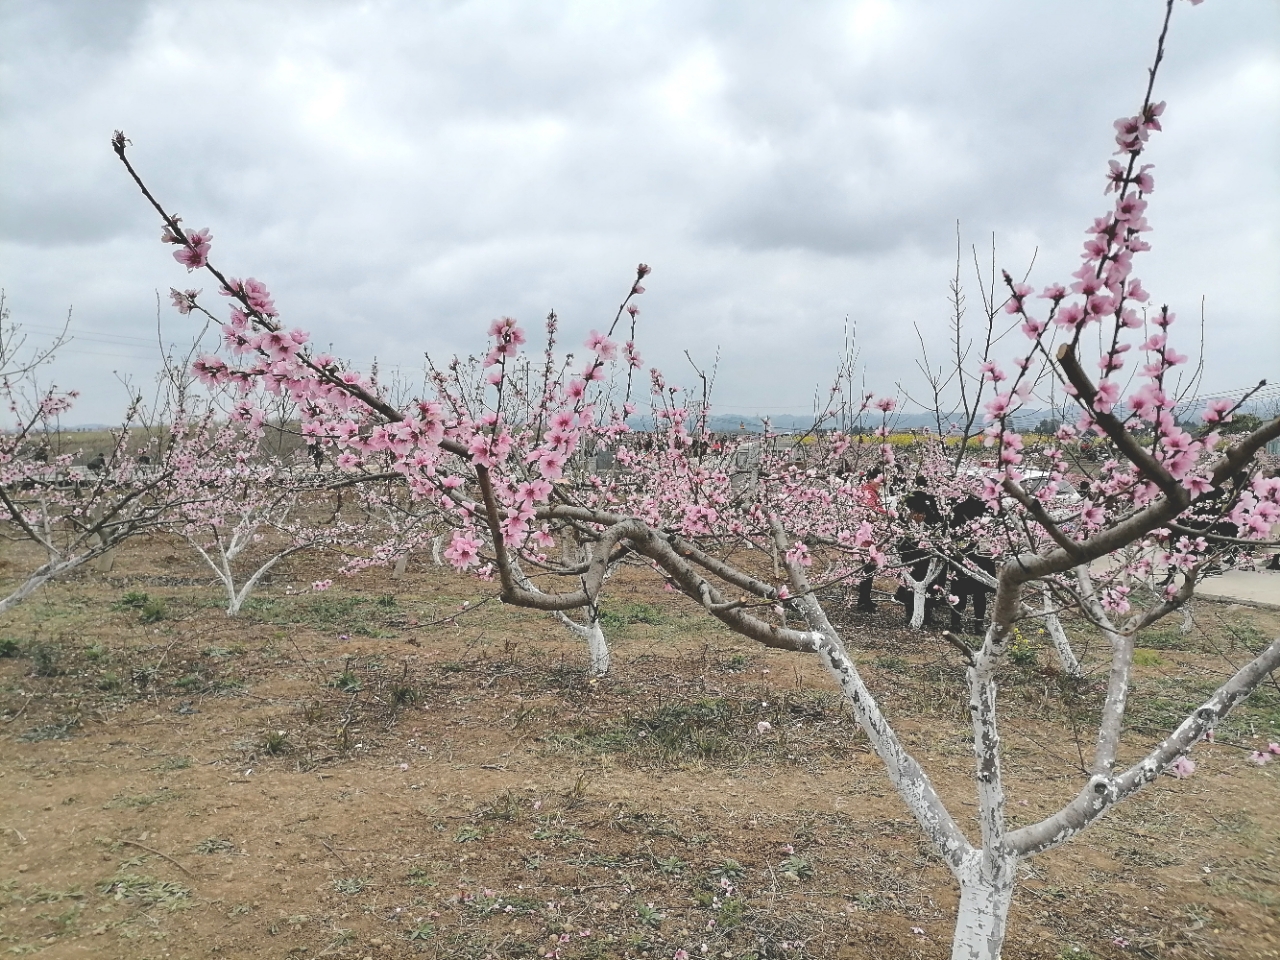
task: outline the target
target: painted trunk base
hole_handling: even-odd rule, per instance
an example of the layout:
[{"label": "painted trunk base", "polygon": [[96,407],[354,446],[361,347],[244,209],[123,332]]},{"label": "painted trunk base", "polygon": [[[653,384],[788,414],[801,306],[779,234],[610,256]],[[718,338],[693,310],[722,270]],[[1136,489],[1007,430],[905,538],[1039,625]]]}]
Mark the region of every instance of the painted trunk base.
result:
[{"label": "painted trunk base", "polygon": [[586,626],[585,633],[588,644],[590,657],[592,675],[603,676],[608,673],[610,665],[610,652],[599,620],[593,620]]},{"label": "painted trunk base", "polygon": [[1011,861],[1001,869],[996,879],[980,876],[962,879],[960,901],[953,943],[952,960],[999,960],[1005,934],[1008,912],[1014,888],[1015,866]]}]

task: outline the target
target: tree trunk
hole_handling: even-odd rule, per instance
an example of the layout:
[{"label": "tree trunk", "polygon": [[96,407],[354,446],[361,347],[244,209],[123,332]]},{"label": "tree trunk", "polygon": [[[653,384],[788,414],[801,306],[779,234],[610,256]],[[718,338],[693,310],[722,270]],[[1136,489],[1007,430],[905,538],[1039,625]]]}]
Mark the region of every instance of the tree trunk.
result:
[{"label": "tree trunk", "polygon": [[941,573],[943,566],[941,560],[930,560],[925,576],[919,581],[914,580],[910,574],[904,574],[903,579],[912,589],[914,596],[914,605],[910,621],[910,627],[914,630],[919,630],[923,628],[925,621],[930,588]]},{"label": "tree trunk", "polygon": [[[561,610],[553,611],[553,616],[573,634],[587,641],[590,659],[590,672],[597,677],[607,675],[610,665],[610,653],[598,614],[598,608],[588,606],[584,611],[586,618],[585,622],[579,622]],[[518,563],[513,562],[511,569],[521,587],[532,592],[541,592],[538,588],[523,572]]]},{"label": "tree trunk", "polygon": [[0,600],[0,613],[5,612],[23,600],[34,592],[47,581],[53,577],[53,573],[35,573],[10,594]]},{"label": "tree trunk", "polygon": [[599,619],[592,619],[586,626],[586,638],[588,643],[591,665],[592,675],[603,676],[607,674],[610,666],[610,654]]},{"label": "tree trunk", "polygon": [[951,960],[999,960],[1006,928],[1007,916],[1013,893],[1016,874],[1016,857],[995,858],[990,865],[985,864],[982,853],[975,850],[959,872],[961,892]]},{"label": "tree trunk", "polygon": [[914,630],[919,630],[923,628],[927,609],[929,580],[926,578],[913,584],[914,603],[909,627]]},{"label": "tree trunk", "polygon": [[29,596],[45,583],[64,573],[74,569],[94,556],[90,553],[66,560],[52,561],[42,566],[31,574],[26,581],[6,596],[0,598],[0,613],[5,612]]},{"label": "tree trunk", "polygon": [[1053,608],[1053,596],[1047,584],[1042,584],[1043,614],[1047,632],[1054,647],[1061,666],[1065,674],[1073,678],[1081,678],[1082,670],[1059,618]]}]

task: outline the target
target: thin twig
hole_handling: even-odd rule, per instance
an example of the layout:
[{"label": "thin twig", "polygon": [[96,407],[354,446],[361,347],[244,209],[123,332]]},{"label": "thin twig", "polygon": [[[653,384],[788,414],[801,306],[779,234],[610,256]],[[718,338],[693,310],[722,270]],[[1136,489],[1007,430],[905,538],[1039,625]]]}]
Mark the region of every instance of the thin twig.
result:
[{"label": "thin twig", "polygon": [[185,867],[174,858],[155,849],[138,842],[125,839],[117,841],[121,844],[133,846],[164,859],[176,866],[186,874],[194,878],[197,876]]},{"label": "thin twig", "polygon": [[34,700],[34,697],[29,697],[27,700],[15,715],[4,720],[5,723],[13,723],[23,715],[32,701]]},{"label": "thin twig", "polygon": [[315,838],[331,853],[340,861],[345,868],[350,869],[349,865],[333,846],[325,840],[320,838]]}]

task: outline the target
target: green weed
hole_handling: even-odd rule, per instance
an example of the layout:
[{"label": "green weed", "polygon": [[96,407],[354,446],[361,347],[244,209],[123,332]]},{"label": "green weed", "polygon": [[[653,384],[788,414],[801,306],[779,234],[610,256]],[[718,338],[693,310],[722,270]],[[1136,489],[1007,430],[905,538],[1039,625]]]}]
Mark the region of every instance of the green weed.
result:
[{"label": "green weed", "polygon": [[344,693],[357,693],[363,689],[363,685],[358,675],[352,669],[346,669],[340,674],[333,678],[328,685],[339,690]]},{"label": "green weed", "polygon": [[63,672],[60,665],[62,657],[62,651],[57,647],[47,642],[34,642],[27,648],[27,655],[30,659],[32,664],[31,671],[34,676],[49,678],[59,676]]},{"label": "green weed", "polygon": [[355,895],[361,893],[368,887],[369,883],[367,879],[361,878],[339,878],[332,881],[333,889],[337,892],[346,895]]},{"label": "green weed", "polygon": [[140,610],[152,601],[148,594],[144,592],[131,590],[127,592],[117,601],[112,605],[112,609],[117,611],[130,610]]},{"label": "green weed", "polygon": [[801,880],[810,878],[813,874],[813,868],[809,861],[799,855],[791,854],[779,866],[783,876],[792,880]]},{"label": "green weed", "polygon": [[260,742],[260,748],[270,755],[278,756],[288,752],[292,747],[286,731],[280,730],[266,732]]},{"label": "green weed", "polygon": [[604,606],[600,611],[600,622],[606,630],[615,630],[632,624],[643,624],[653,626],[661,626],[667,623],[668,619],[658,607],[644,603],[614,603]]},{"label": "green weed", "polygon": [[230,841],[224,839],[211,837],[203,840],[195,846],[196,852],[204,854],[228,853],[234,850],[234,844]]},{"label": "green weed", "polygon": [[164,881],[150,876],[131,873],[118,873],[115,877],[99,882],[98,887],[100,893],[116,901],[125,901],[144,906],[164,906],[173,911],[189,905],[190,889],[172,881]]},{"label": "green weed", "polygon": [[157,598],[150,599],[141,607],[139,617],[140,621],[145,624],[151,624],[159,622],[168,617],[168,608],[165,600]]}]

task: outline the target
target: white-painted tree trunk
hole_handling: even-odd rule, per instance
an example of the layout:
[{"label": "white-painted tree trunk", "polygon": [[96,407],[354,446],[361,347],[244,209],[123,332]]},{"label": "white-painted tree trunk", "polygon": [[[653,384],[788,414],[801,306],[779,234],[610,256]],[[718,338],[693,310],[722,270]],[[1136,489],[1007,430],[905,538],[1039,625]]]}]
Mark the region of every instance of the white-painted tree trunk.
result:
[{"label": "white-painted tree trunk", "polygon": [[43,565],[31,574],[26,581],[16,588],[9,594],[0,599],[0,613],[4,613],[28,597],[48,581],[74,569],[97,555],[93,551],[66,559],[55,559]]},{"label": "white-painted tree trunk", "polygon": [[1195,624],[1191,609],[1189,604],[1185,604],[1182,609],[1182,613],[1183,619],[1180,628],[1180,634],[1186,636],[1193,632]]},{"label": "white-painted tree trunk", "polygon": [[253,573],[247,581],[237,590],[232,579],[228,567],[228,575],[224,582],[229,601],[227,611],[228,616],[238,616],[243,604],[249,597],[260,581],[278,561],[289,554],[281,554],[272,558]]},{"label": "white-painted tree trunk", "polygon": [[593,675],[602,676],[607,674],[610,666],[610,652],[598,617],[592,617],[585,623],[579,623],[563,612],[555,611],[556,618],[576,635],[587,641],[590,659],[590,670]]},{"label": "white-painted tree trunk", "polygon": [[37,590],[41,586],[56,575],[55,568],[46,569],[42,567],[40,572],[33,574],[21,585],[7,596],[0,600],[0,613],[5,612],[25,599]]},{"label": "white-painted tree trunk", "polygon": [[392,570],[391,579],[396,580],[400,579],[405,575],[410,554],[406,551],[398,556]]},{"label": "white-painted tree trunk", "polygon": [[1054,610],[1053,598],[1048,583],[1042,583],[1043,613],[1047,633],[1054,648],[1063,672],[1074,679],[1082,676],[1082,670],[1059,618]]},{"label": "white-painted tree trunk", "polygon": [[435,535],[431,541],[431,554],[434,566],[443,566],[444,562],[442,557],[441,548],[443,540],[443,535]]},{"label": "white-painted tree trunk", "polygon": [[923,628],[926,612],[926,605],[929,589],[942,571],[943,567],[943,561],[936,559],[931,559],[923,580],[916,581],[909,573],[903,572],[902,577],[904,583],[912,589],[914,596],[914,605],[910,622],[911,629],[919,630]]},{"label": "white-painted tree trunk", "polygon": [[981,851],[974,851],[966,859],[957,873],[961,888],[956,927],[953,939],[952,960],[999,960],[1016,879],[1016,857],[1009,857],[988,860]]},{"label": "white-painted tree trunk", "polygon": [[193,547],[214,573],[222,585],[227,598],[226,614],[230,617],[237,617],[243,605],[263,578],[280,561],[303,549],[306,545],[296,545],[270,558],[258,568],[237,588],[232,562],[242,551],[248,540],[233,538],[231,545],[224,548],[220,540],[217,544],[218,552],[216,556],[191,537],[183,535],[185,540]]},{"label": "white-painted tree trunk", "polygon": [[[572,633],[587,642],[590,660],[590,671],[593,675],[600,676],[606,675],[610,666],[610,653],[600,620],[598,608],[586,608],[586,622],[576,621],[563,611],[553,611],[554,617]],[[525,574],[517,562],[511,562],[511,569],[521,587],[532,592],[542,592]]]}]

